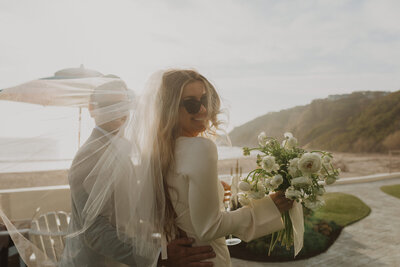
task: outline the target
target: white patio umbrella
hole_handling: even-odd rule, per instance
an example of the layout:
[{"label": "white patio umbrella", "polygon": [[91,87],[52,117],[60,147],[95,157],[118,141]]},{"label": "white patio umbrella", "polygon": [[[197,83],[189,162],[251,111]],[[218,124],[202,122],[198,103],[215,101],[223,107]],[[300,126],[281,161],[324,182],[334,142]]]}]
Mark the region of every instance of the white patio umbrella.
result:
[{"label": "white patio umbrella", "polygon": [[3,100],[36,104],[46,106],[56,106],[75,107],[79,108],[79,120],[78,143],[78,147],[80,146],[81,124],[81,112],[83,107],[88,107],[89,99],[93,89],[105,83],[119,78],[114,75],[104,75],[97,71],[88,69],[87,69],[82,65],[78,68],[70,68],[57,71],[53,76],[27,82],[17,86],[0,90],[0,100]]}]

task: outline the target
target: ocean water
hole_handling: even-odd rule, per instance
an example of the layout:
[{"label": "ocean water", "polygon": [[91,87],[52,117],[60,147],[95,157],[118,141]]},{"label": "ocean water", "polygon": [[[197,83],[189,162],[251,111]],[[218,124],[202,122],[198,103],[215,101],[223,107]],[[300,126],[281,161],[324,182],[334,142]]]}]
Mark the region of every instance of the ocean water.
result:
[{"label": "ocean water", "polygon": [[[33,171],[56,170],[68,169],[70,167],[74,153],[70,151],[65,154],[60,152],[56,143],[50,140],[42,143],[44,146],[37,146],[38,142],[34,142],[30,146],[29,142],[22,142],[23,146],[11,145],[6,148],[0,151],[0,173],[17,172],[29,172]],[[218,146],[218,157],[220,160],[229,159],[235,159],[243,157],[242,148],[236,147]],[[59,154],[67,155],[63,157]],[[10,139],[6,141],[10,143]]]},{"label": "ocean water", "polygon": [[60,170],[69,169],[72,162],[70,158],[65,160],[51,160],[45,161],[47,160],[33,161],[0,161],[0,173],[21,172],[43,171],[52,170]]},{"label": "ocean water", "polygon": [[243,151],[241,147],[237,147],[233,146],[231,147],[223,146],[219,146],[217,147],[218,151],[218,158],[219,160],[230,159],[242,158],[243,156]]}]

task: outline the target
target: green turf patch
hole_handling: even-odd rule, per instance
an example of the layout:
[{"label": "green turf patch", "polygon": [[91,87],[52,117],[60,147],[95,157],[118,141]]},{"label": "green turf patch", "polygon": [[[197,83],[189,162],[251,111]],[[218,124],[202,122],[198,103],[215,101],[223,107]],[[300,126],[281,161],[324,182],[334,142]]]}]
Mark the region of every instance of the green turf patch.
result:
[{"label": "green turf patch", "polygon": [[268,252],[271,235],[265,236],[252,241],[248,243],[242,242],[238,245],[228,247],[232,257],[253,261],[276,262],[299,260],[309,258],[324,252],[334,243],[344,226],[349,225],[369,215],[371,210],[365,203],[355,196],[343,193],[328,193],[324,195],[326,205],[315,213],[305,211],[305,223],[304,246],[298,255],[294,258],[293,247],[288,250],[284,247],[280,247],[278,243],[269,257]]},{"label": "green turf patch", "polygon": [[343,227],[351,224],[360,220],[369,215],[371,209],[365,203],[355,196],[349,194],[334,192],[336,193],[325,193],[324,198],[326,205],[314,213],[313,217],[329,221],[333,221],[337,224]]},{"label": "green turf patch", "polygon": [[386,193],[390,195],[395,197],[400,198],[400,184],[396,184],[398,185],[389,185],[380,187],[381,190]]}]

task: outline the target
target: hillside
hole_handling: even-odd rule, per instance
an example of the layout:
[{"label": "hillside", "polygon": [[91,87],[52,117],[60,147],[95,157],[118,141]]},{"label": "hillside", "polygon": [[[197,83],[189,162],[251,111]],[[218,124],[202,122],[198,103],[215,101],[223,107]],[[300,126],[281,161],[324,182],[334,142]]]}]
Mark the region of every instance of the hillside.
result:
[{"label": "hillside", "polygon": [[267,135],[281,138],[284,132],[292,132],[297,138],[302,147],[315,148],[333,151],[352,152],[383,152],[392,149],[400,149],[400,91],[391,93],[387,92],[375,92],[365,91],[342,95],[336,95],[323,99],[314,100],[308,105],[295,107],[277,112],[272,112],[257,118],[241,126],[235,128],[230,134],[233,145],[238,146],[251,146],[256,145],[258,133],[265,131]]}]

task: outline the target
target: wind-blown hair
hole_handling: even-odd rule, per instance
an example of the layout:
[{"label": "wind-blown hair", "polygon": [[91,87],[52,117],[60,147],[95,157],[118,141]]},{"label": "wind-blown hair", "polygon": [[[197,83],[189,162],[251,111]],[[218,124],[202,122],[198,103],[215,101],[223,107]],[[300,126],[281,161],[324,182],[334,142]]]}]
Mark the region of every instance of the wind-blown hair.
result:
[{"label": "wind-blown hair", "polygon": [[157,92],[157,98],[159,105],[157,105],[157,112],[160,119],[157,134],[158,151],[161,162],[162,170],[163,183],[165,198],[164,230],[167,234],[167,238],[171,238],[173,233],[177,230],[174,224],[175,212],[171,202],[170,195],[168,191],[167,178],[169,172],[173,171],[174,163],[175,143],[180,134],[179,115],[179,111],[180,101],[184,87],[191,82],[200,81],[204,83],[208,100],[207,111],[208,122],[205,131],[200,134],[203,136],[213,136],[219,128],[220,122],[217,117],[220,112],[220,108],[221,102],[218,94],[215,88],[204,76],[193,70],[175,69],[164,71],[162,78],[161,84]]}]

